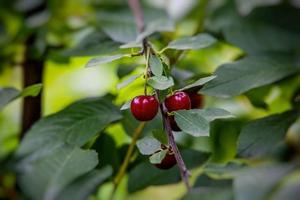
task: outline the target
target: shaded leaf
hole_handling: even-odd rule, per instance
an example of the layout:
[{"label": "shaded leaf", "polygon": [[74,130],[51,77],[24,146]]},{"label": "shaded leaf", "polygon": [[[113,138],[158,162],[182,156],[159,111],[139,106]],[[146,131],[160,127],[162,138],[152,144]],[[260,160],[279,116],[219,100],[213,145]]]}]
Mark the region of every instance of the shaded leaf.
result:
[{"label": "shaded leaf", "polygon": [[216,39],[210,35],[205,33],[202,33],[195,36],[189,37],[184,37],[170,42],[166,48],[171,49],[185,50],[190,49],[198,49],[205,48],[210,46],[216,42]]},{"label": "shaded leaf", "polygon": [[204,118],[208,121],[210,122],[215,120],[218,119],[224,119],[233,118],[234,116],[228,111],[223,109],[217,108],[208,108],[204,109],[195,109],[189,110],[193,113],[196,113]]},{"label": "shaded leaf", "polygon": [[189,89],[195,87],[203,85],[208,82],[214,79],[215,78],[217,77],[215,76],[209,76],[207,77],[201,78],[193,83],[189,85],[185,86],[185,87],[180,89],[181,91]]},{"label": "shaded leaf", "polygon": [[238,140],[238,155],[244,157],[259,157],[267,155],[274,152],[277,147],[282,143],[287,130],[290,126],[297,118],[299,114],[295,111],[289,111],[284,113],[270,116],[264,118],[258,119],[248,123],[247,125],[243,127]]},{"label": "shaded leaf", "polygon": [[292,165],[277,165],[267,164],[269,165],[264,165],[246,169],[242,171],[235,177],[234,182],[234,192],[236,200],[265,200],[269,194],[276,186],[280,180],[295,167]]},{"label": "shaded leaf", "polygon": [[208,136],[209,134],[209,122],[204,118],[200,115],[189,110],[181,110],[174,112],[175,114],[175,119],[177,123],[177,124],[181,129],[184,132],[192,135],[196,137],[201,136]]},{"label": "shaded leaf", "polygon": [[154,138],[150,137],[146,137],[137,141],[137,146],[139,150],[142,153],[140,154],[146,155],[150,155],[154,153],[155,152],[160,149],[161,145],[161,143],[157,140]]},{"label": "shaded leaf", "polygon": [[91,193],[95,191],[99,185],[112,175],[112,170],[110,167],[106,167],[100,170],[94,170],[79,178],[65,188],[60,194],[57,198],[56,200],[65,200],[69,199],[76,200],[85,200],[89,197]]},{"label": "shaded leaf", "polygon": [[225,64],[219,67],[215,72],[216,78],[204,85],[204,87],[199,91],[204,94],[209,95],[221,97],[228,97],[238,95],[243,93],[251,89],[255,88],[272,83],[286,77],[294,74],[300,71],[300,67],[295,64],[290,63],[277,58],[257,57],[248,57],[233,63]]},{"label": "shaded leaf", "polygon": [[97,164],[98,160],[97,155],[94,151],[82,150],[76,147],[67,146],[63,146],[50,154],[35,161],[30,168],[27,169],[24,174],[19,177],[19,181],[22,189],[31,199],[36,200],[52,200],[56,199],[57,195],[69,184],[77,178],[87,172],[93,169]]},{"label": "shaded leaf", "polygon": [[12,88],[1,88],[0,91],[0,109],[1,109],[10,102],[14,100],[16,98],[17,98],[20,93],[21,92],[16,89]]},{"label": "shaded leaf", "polygon": [[130,108],[131,106],[131,100],[126,102],[121,106],[120,110],[126,110]]},{"label": "shaded leaf", "polygon": [[26,135],[17,151],[17,156],[24,156],[41,148],[45,148],[46,144],[51,143],[60,143],[63,141],[72,144],[82,146],[91,138],[105,128],[108,124],[121,118],[118,108],[112,105],[110,101],[103,98],[95,98],[91,99],[87,99],[76,102],[59,112],[41,119],[35,124],[32,127],[26,134]]},{"label": "shaded leaf", "polygon": [[203,187],[199,188],[194,188],[181,199],[184,200],[199,200],[199,197],[201,197],[201,200],[233,200],[233,193],[231,189],[229,188],[214,188],[206,187]]},{"label": "shaded leaf", "polygon": [[155,76],[161,76],[163,72],[163,65],[160,59],[160,58],[155,55],[150,55],[149,62],[150,67],[152,72]]},{"label": "shaded leaf", "polygon": [[159,141],[163,144],[167,144],[168,142],[167,134],[163,131],[161,130],[153,130],[152,133],[153,137]]},{"label": "shaded leaf", "polygon": [[105,56],[97,58],[94,58],[89,61],[86,65],[85,67],[92,67],[107,63],[120,59],[127,56],[128,55],[120,54],[116,54],[118,55]]},{"label": "shaded leaf", "polygon": [[155,164],[160,164],[165,157],[168,151],[168,149],[166,149],[161,151],[160,151],[153,154],[149,157],[149,159],[150,163]]},{"label": "shaded leaf", "polygon": [[128,78],[117,85],[117,88],[118,90],[122,88],[127,86],[129,84],[134,81],[139,77],[142,75],[140,74],[136,75],[133,75]]},{"label": "shaded leaf", "polygon": [[149,78],[147,83],[151,86],[156,89],[163,90],[164,90],[173,86],[174,85],[174,81],[172,77],[158,76],[154,76],[150,78]]}]

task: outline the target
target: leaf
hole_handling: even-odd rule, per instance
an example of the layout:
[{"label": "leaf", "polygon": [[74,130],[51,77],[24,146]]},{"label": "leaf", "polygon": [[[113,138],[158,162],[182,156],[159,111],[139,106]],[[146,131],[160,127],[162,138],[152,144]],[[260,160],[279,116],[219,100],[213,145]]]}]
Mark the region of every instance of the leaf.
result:
[{"label": "leaf", "polygon": [[24,156],[40,149],[45,148],[46,144],[51,143],[55,144],[56,143],[67,142],[65,143],[81,146],[102,130],[109,124],[114,121],[119,120],[121,117],[117,107],[112,104],[109,99],[101,98],[93,98],[79,101],[74,103],[58,113],[43,118],[33,125],[31,129],[26,134],[26,135],[17,151],[17,156]]},{"label": "leaf", "polygon": [[117,89],[119,90],[124,87],[128,85],[129,84],[134,81],[142,75],[140,74],[136,75],[133,75],[128,78],[117,85]]},{"label": "leaf", "polygon": [[285,184],[281,187],[280,188],[277,192],[275,192],[272,199],[277,200],[284,200],[282,199],[290,200],[294,200],[299,199],[300,192],[299,190],[300,184],[299,179],[297,180],[289,181],[289,183]]},{"label": "leaf", "polygon": [[149,159],[150,163],[155,164],[160,164],[165,157],[168,151],[167,149],[160,151],[153,154],[149,157]]},{"label": "leaf", "polygon": [[160,59],[160,58],[155,55],[150,55],[149,62],[150,67],[152,72],[155,76],[161,76],[163,72],[163,65]]},{"label": "leaf", "polygon": [[296,50],[300,46],[300,41],[299,37],[296,33],[285,30],[280,27],[271,26],[270,24],[262,23],[251,23],[243,21],[242,23],[238,23],[224,28],[224,34],[227,41],[239,47],[245,51],[250,54],[257,55],[260,53],[269,52],[288,52]]},{"label": "leaf", "polygon": [[214,179],[205,174],[201,174],[197,179],[194,185],[194,187],[211,187],[215,188],[232,186],[233,180],[231,179]]},{"label": "leaf", "polygon": [[142,155],[150,155],[154,153],[155,152],[160,149],[161,145],[161,143],[157,140],[154,138],[150,137],[146,137],[142,139],[137,141],[137,146]]},{"label": "leaf", "polygon": [[24,89],[21,93],[20,96],[25,97],[29,96],[36,97],[40,92],[42,88],[42,84],[35,84],[30,86],[29,86]]},{"label": "leaf", "polygon": [[224,119],[233,118],[234,116],[229,112],[223,109],[217,108],[209,108],[205,109],[195,109],[189,110],[193,113],[196,113],[204,118],[208,121],[210,122],[215,120],[218,119]]},{"label": "leaf", "polygon": [[97,189],[97,187],[112,175],[112,170],[110,167],[106,167],[100,170],[94,170],[77,179],[63,190],[57,198],[57,200],[65,200],[69,199],[76,200],[86,200],[90,195],[93,191]]},{"label": "leaf", "polygon": [[194,188],[184,196],[181,200],[199,200],[199,197],[201,197],[201,200],[232,200],[233,198],[233,193],[231,189],[229,188],[214,188],[206,187],[202,187],[200,188]]},{"label": "leaf", "polygon": [[20,92],[20,91],[14,88],[9,88],[11,87],[5,88],[0,88],[0,109],[1,109],[6,105],[12,101],[20,97],[26,97],[30,96],[34,97],[38,95],[40,92],[42,88],[42,84],[35,84],[25,88],[24,90]]},{"label": "leaf", "polygon": [[102,64],[108,63],[122,58],[127,56],[128,55],[120,54],[116,54],[118,55],[104,56],[98,58],[94,58],[89,61],[86,65],[85,67],[91,67],[98,66]]},{"label": "leaf", "polygon": [[153,21],[152,21],[147,24],[144,31],[138,35],[136,41],[141,41],[145,38],[151,35],[156,32],[170,32],[174,31],[175,27],[173,21],[169,19],[158,19]]},{"label": "leaf", "polygon": [[160,170],[158,169],[147,161],[147,163],[142,163],[136,166],[129,172],[128,187],[128,192],[131,193],[141,190],[149,186],[154,185],[163,185],[173,183],[180,181],[180,176],[177,168],[173,167],[172,169],[168,170]]},{"label": "leaf", "polygon": [[202,78],[201,78],[193,83],[184,87],[185,88],[181,88],[180,91],[186,90],[191,88],[203,85],[212,80],[217,77],[215,76],[210,76]]},{"label": "leaf", "polygon": [[214,176],[226,178],[231,178],[241,170],[246,167],[245,166],[245,165],[239,163],[229,162],[230,163],[222,164],[214,164],[210,163],[204,166],[204,171],[206,174],[210,174]]},{"label": "leaf", "polygon": [[289,111],[284,113],[270,116],[252,121],[245,126],[243,128],[240,134],[238,141],[238,155],[244,157],[258,157],[265,156],[269,154],[274,152],[277,147],[282,143],[286,133],[291,124],[296,120],[299,115],[296,111]]},{"label": "leaf", "polygon": [[266,85],[274,82],[286,77],[294,74],[300,71],[300,67],[298,67],[294,64],[288,63],[280,59],[274,58],[260,57],[256,57],[248,57],[236,62],[222,65],[215,71],[216,78],[206,84],[200,91],[202,94],[223,97],[228,97],[238,95],[243,93],[251,89]]},{"label": "leaf", "polygon": [[181,50],[194,49],[192,50],[200,49],[208,47],[212,45],[216,42],[216,39],[210,35],[205,33],[202,33],[195,36],[189,37],[184,37],[173,41],[168,44],[167,49],[176,49]]},{"label": "leaf", "polygon": [[16,98],[17,98],[20,93],[17,89],[11,88],[1,88],[0,91],[0,109],[1,109],[6,105],[12,101]]},{"label": "leaf", "polygon": [[63,146],[45,157],[42,157],[34,162],[32,166],[23,174],[19,178],[19,182],[23,191],[33,200],[55,200],[58,194],[69,184],[77,178],[82,175],[93,169],[97,164],[98,160],[97,155],[94,151],[86,150],[82,150],[76,147],[67,146]]},{"label": "leaf", "polygon": [[161,130],[153,130],[152,133],[153,137],[159,141],[163,144],[167,144],[168,142],[167,134],[163,131]]},{"label": "leaf", "polygon": [[67,56],[93,56],[101,54],[108,54],[117,50],[120,45],[120,43],[112,41],[112,40],[105,35],[105,34],[98,30],[93,30],[92,32],[88,33],[85,37],[80,40],[76,46],[70,49],[61,52],[62,55]]},{"label": "leaf", "polygon": [[241,172],[235,177],[234,182],[234,192],[236,200],[262,200],[266,199],[269,194],[276,186],[281,179],[287,174],[293,170],[294,166],[290,165],[279,164],[275,165],[269,164],[267,165],[258,166],[246,169]]},{"label": "leaf", "polygon": [[101,168],[107,166],[111,166],[115,172],[116,171],[119,169],[121,161],[120,158],[116,144],[115,140],[110,135],[103,132],[100,135],[96,140],[92,146],[91,149],[95,150],[98,154],[98,158],[100,161],[98,168]]},{"label": "leaf", "polygon": [[174,85],[174,81],[172,77],[158,76],[154,76],[148,79],[148,84],[154,88],[160,90],[164,90],[173,86]]},{"label": "leaf", "polygon": [[121,106],[120,110],[126,110],[130,108],[131,106],[131,100],[126,102]]},{"label": "leaf", "polygon": [[174,112],[175,114],[175,120],[177,124],[181,129],[184,132],[192,135],[196,137],[203,136],[208,136],[209,134],[209,122],[204,118],[198,114],[190,111],[191,110],[181,110]]},{"label": "leaf", "polygon": [[275,5],[281,2],[281,0],[238,0],[236,1],[237,7],[239,11],[242,15],[246,15],[250,13],[254,8],[264,6],[270,6]]}]

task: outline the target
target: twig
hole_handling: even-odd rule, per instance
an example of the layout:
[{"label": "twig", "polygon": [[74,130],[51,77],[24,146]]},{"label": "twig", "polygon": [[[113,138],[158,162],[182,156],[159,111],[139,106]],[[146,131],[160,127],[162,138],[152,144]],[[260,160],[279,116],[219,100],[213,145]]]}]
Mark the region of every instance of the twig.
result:
[{"label": "twig", "polygon": [[[169,119],[167,115],[167,113],[163,104],[160,105],[160,110],[162,114],[163,121],[165,130],[167,133],[169,144],[174,152],[175,157],[179,168],[182,179],[185,184],[187,188],[187,190],[190,190],[189,177],[189,173],[180,153],[176,144],[171,128]],[[139,0],[129,0],[129,5],[135,17],[135,19],[139,32],[142,32],[144,29],[144,19],[142,11],[140,5]],[[151,53],[151,47],[148,42],[146,37],[143,41],[143,51],[146,57],[149,50]],[[155,94],[159,95],[159,91],[157,89]],[[151,70],[151,67],[149,67],[149,70]]]},{"label": "twig", "polygon": [[117,188],[120,183],[126,172],[126,170],[128,166],[137,141],[142,132],[144,128],[146,123],[145,122],[141,122],[137,128],[135,130],[133,135],[132,140],[129,147],[128,147],[125,158],[114,180],[114,184],[113,191],[112,191],[110,199],[113,199],[114,194]]}]

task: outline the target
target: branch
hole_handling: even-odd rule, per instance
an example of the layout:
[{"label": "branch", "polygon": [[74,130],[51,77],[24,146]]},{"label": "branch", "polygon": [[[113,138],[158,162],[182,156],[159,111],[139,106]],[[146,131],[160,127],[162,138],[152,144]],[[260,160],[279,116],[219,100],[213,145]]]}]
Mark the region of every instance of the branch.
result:
[{"label": "branch", "polygon": [[[160,109],[162,116],[163,120],[164,128],[167,133],[169,144],[174,152],[175,157],[180,171],[181,177],[187,188],[187,190],[190,190],[189,177],[189,173],[176,144],[170,124],[170,123],[169,119],[167,115],[167,111],[163,104],[160,104]],[[128,2],[131,9],[135,17],[135,19],[139,32],[142,32],[144,28],[144,19],[142,11],[140,5],[139,0],[129,0]],[[149,51],[153,52],[150,45],[147,40],[147,38],[146,37],[143,41],[143,50],[145,57]],[[156,94],[159,95],[159,90],[156,90]],[[151,72],[151,66],[148,70]]]}]

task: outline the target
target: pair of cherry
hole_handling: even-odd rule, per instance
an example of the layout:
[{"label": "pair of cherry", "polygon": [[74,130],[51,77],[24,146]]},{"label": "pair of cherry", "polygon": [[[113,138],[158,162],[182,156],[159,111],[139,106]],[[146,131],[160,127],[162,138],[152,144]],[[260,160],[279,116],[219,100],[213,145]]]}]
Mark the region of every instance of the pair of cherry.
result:
[{"label": "pair of cherry", "polygon": [[[137,120],[142,121],[149,121],[153,119],[156,115],[158,112],[159,107],[159,103],[155,97],[153,96],[146,95],[142,95],[134,98],[131,103],[131,111],[133,115]],[[176,92],[172,95],[171,95],[166,98],[164,103],[169,113],[170,112],[171,112],[184,109],[187,110],[193,108],[200,108],[202,105],[202,96],[196,92],[192,92],[188,93],[179,91],[181,92]],[[170,116],[170,123],[173,131],[180,131],[179,127],[177,126],[173,116]]]},{"label": "pair of cherry", "polygon": [[[131,103],[131,111],[133,115],[137,120],[142,121],[150,121],[155,117],[158,112],[159,107],[159,103],[154,96],[145,95],[141,95],[134,98]],[[164,103],[169,113],[170,112],[185,109],[187,110],[193,108],[198,108],[202,107],[203,101],[202,95],[201,95],[196,92],[188,92],[190,93],[182,92],[176,92],[172,95],[167,97]],[[155,164],[156,167],[162,169],[169,169],[175,165],[176,161],[174,153],[170,147],[165,157],[160,164]],[[177,125],[175,121],[174,116],[169,116],[170,124],[173,131],[180,131],[180,129]]]}]

